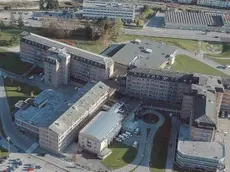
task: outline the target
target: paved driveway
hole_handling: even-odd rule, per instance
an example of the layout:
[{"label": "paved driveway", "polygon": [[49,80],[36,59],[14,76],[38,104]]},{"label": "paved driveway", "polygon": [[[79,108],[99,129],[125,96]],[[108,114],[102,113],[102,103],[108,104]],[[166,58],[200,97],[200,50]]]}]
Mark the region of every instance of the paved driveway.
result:
[{"label": "paved driveway", "polygon": [[[142,121],[139,122],[139,126],[141,133],[140,137],[136,137],[137,140],[139,144],[136,158],[134,160],[132,163],[120,169],[116,170],[113,171],[115,172],[126,172],[132,170],[136,168],[135,172],[136,171],[141,172],[150,171],[149,169],[149,165],[151,154],[152,147],[153,143],[153,139],[156,133],[159,128],[164,122],[164,117],[160,113],[155,111],[151,111],[159,117],[159,120],[157,124],[148,124]],[[147,128],[150,128],[150,131],[147,137]]]}]

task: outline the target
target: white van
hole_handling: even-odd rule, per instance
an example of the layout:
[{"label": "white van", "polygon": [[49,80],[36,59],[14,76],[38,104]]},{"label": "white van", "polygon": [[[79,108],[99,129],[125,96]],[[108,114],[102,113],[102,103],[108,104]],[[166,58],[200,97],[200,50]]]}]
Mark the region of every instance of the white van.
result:
[{"label": "white van", "polygon": [[135,140],[132,146],[135,148],[137,148],[138,144],[137,140],[136,142]]}]

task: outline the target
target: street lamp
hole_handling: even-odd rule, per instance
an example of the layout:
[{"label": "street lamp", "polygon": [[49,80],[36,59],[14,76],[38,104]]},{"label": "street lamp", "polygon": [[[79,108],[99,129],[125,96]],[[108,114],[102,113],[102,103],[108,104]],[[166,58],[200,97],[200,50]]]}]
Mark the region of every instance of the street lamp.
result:
[{"label": "street lamp", "polygon": [[7,139],[8,143],[8,158],[10,155],[10,137],[8,135]]}]

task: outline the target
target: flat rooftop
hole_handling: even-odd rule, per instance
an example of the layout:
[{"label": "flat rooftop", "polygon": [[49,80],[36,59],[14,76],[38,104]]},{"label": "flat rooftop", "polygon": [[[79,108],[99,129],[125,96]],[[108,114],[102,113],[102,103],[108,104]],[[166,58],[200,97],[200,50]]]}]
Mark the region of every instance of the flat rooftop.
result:
[{"label": "flat rooftop", "polygon": [[99,98],[105,94],[110,91],[110,87],[109,87],[102,82],[100,80],[97,84],[93,84],[86,87],[88,88],[83,88],[78,94],[74,96],[74,101],[70,102],[67,103],[68,107],[66,111],[56,120],[49,126],[49,129],[60,135],[61,134],[68,130],[71,125],[77,121],[80,120],[88,115],[88,110],[91,106],[97,102]]},{"label": "flat rooftop", "polygon": [[186,156],[191,156],[199,158],[206,158],[212,160],[219,160],[224,157],[225,157],[224,148],[220,143],[216,142],[208,142],[196,141],[192,141],[189,137],[189,125],[188,125],[185,124],[180,127],[180,131],[178,141],[178,146],[177,150],[181,153]]},{"label": "flat rooftop", "polygon": [[193,26],[198,25],[209,26],[218,27],[222,27],[223,25],[222,17],[223,16],[214,14],[206,13],[188,12],[184,12],[166,11],[164,21],[165,19],[166,26],[168,22],[169,23],[180,24],[195,25]]},{"label": "flat rooftop", "polygon": [[[127,44],[111,57],[115,62],[126,66],[130,66],[130,65],[138,67],[147,68],[158,68],[169,59],[170,55],[174,53],[175,52],[177,48],[174,46],[164,44],[164,43],[148,40],[144,39],[146,40],[140,40],[139,44],[135,41],[131,41],[127,43]],[[148,48],[151,52],[147,52]]]},{"label": "flat rooftop", "polygon": [[114,112],[113,108],[112,110],[107,111],[109,112],[103,111],[99,112],[99,114],[90,121],[79,133],[88,137],[98,139],[96,140],[102,141],[107,138],[105,137],[111,133],[114,128],[118,125],[122,125],[120,123],[122,119],[122,115],[118,113]]},{"label": "flat rooftop", "polygon": [[[66,97],[59,92],[56,91],[51,89],[47,89],[42,92],[34,98],[34,104],[36,105],[31,105],[27,108],[18,110],[15,114],[15,119],[22,121],[34,126],[39,127],[47,127],[55,121],[61,114],[59,113],[54,113],[55,110],[61,106],[61,104],[68,100],[66,98]],[[41,104],[43,104],[41,103],[45,104],[41,107],[36,106]]]}]

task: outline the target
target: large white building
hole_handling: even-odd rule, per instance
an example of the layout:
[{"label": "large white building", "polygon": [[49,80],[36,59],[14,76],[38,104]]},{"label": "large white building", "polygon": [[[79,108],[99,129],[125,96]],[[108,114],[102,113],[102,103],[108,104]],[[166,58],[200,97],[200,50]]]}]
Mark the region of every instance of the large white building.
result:
[{"label": "large white building", "polygon": [[99,158],[103,159],[102,153],[100,152],[103,152],[105,148],[107,148],[109,144],[113,141],[114,137],[118,134],[122,126],[121,124],[121,120],[123,119],[121,114],[115,112],[115,111],[112,107],[112,109],[106,112],[107,111],[102,111],[83,128],[80,132],[78,137],[78,141],[80,145],[83,149],[98,155]]},{"label": "large white building", "polygon": [[42,148],[52,151],[57,153],[61,151],[73,141],[77,137],[79,132],[84,125],[94,116],[96,111],[100,108],[107,99],[109,95],[110,88],[102,82],[98,82],[97,84],[89,83],[78,91],[71,99],[67,99],[59,93],[55,91],[51,90],[46,90],[44,91],[34,99],[33,103],[15,113],[15,121],[16,125],[22,129],[31,133],[39,137],[39,143]]},{"label": "large white building", "polygon": [[90,18],[108,18],[115,19],[119,18],[125,21],[130,22],[134,21],[135,17],[135,5],[131,2],[129,3],[122,1],[106,0],[108,1],[100,0],[84,0],[83,5],[83,17]]}]

